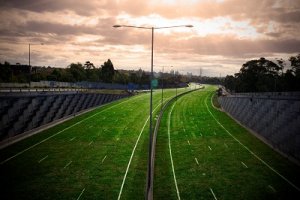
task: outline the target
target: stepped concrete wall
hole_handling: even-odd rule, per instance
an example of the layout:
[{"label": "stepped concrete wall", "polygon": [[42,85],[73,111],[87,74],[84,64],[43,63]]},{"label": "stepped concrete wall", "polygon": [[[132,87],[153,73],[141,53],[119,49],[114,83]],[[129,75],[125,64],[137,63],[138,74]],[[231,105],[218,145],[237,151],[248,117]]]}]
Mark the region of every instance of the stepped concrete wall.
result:
[{"label": "stepped concrete wall", "polygon": [[223,109],[242,124],[256,133],[266,142],[274,148],[290,158],[300,163],[300,92],[288,93],[248,93],[223,96],[219,97],[218,99]]},{"label": "stepped concrete wall", "polygon": [[87,109],[101,105],[129,96],[130,95],[118,94],[111,94],[89,93],[74,92],[58,93],[53,92],[43,93],[36,93],[21,93],[0,95],[0,141],[2,141],[39,127],[77,113]]}]

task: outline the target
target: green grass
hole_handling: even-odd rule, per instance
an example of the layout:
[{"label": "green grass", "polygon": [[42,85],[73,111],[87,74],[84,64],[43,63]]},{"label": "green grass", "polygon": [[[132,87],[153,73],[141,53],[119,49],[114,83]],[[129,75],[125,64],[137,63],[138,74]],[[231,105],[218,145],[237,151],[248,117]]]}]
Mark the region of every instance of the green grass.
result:
[{"label": "green grass", "polygon": [[[1,199],[77,199],[83,191],[81,199],[117,199],[128,163],[135,144],[140,133],[141,135],[127,175],[122,194],[122,199],[140,199],[144,198],[144,192],[147,168],[148,128],[148,124],[142,129],[149,115],[149,94],[143,94],[118,101],[101,107],[90,112],[76,117],[70,120],[17,143],[4,149],[0,150],[0,155]],[[154,115],[160,110],[159,106],[161,95],[160,91],[154,91],[153,108],[156,108]],[[166,100],[175,94],[175,90],[165,90],[164,96]],[[180,89],[179,92],[183,92],[187,89]],[[5,161],[5,160],[15,155],[12,159]]]},{"label": "green grass", "polygon": [[[211,188],[217,199],[291,199],[296,199],[300,197],[300,192],[297,190],[253,155],[255,154],[272,168],[297,186],[300,187],[300,172],[299,167],[293,164],[256,138],[245,129],[236,123],[224,113],[214,109],[211,103],[211,99],[216,88],[212,87],[208,87],[203,91],[197,91],[183,96],[175,103],[168,108],[164,114],[158,134],[156,152],[154,187],[154,199],[177,199],[177,193],[171,163],[168,134],[168,120],[170,120],[170,141],[175,174],[179,193],[181,199],[214,199]],[[217,120],[223,125],[221,126],[215,121]],[[240,141],[245,146],[243,146],[236,140]],[[247,148],[254,154],[252,154],[245,148]],[[247,165],[247,169],[243,164]]]},{"label": "green grass", "polygon": [[[1,150],[0,155],[1,199],[77,199],[80,195],[80,199],[117,199],[131,155],[136,144],[136,148],[132,158],[121,195],[121,199],[144,199],[148,154],[148,142],[149,126],[147,122],[149,114],[149,93],[117,101],[103,106],[58,125]],[[285,199],[293,194],[300,195],[293,188],[256,158],[237,142],[219,125],[209,113],[208,108],[215,118],[232,134],[258,156],[293,183],[299,186],[299,168],[291,163],[257,139],[237,124],[224,113],[214,109],[211,104],[211,97],[214,92],[215,87],[206,87],[206,89],[191,93],[178,98],[177,102],[170,105],[164,114],[157,140],[156,162],[154,186],[154,199],[177,199],[170,159],[167,124],[170,111],[174,104],[173,110],[170,116],[170,138],[175,171],[181,199],[213,199],[210,187],[218,199]],[[153,108],[155,108],[154,117],[158,114],[161,94],[159,89],[154,94]],[[175,90],[165,90],[164,96],[166,100],[175,94]],[[245,163],[249,168],[244,167],[241,162]],[[179,89],[179,93],[188,89]],[[199,166],[195,161],[197,157]]]}]

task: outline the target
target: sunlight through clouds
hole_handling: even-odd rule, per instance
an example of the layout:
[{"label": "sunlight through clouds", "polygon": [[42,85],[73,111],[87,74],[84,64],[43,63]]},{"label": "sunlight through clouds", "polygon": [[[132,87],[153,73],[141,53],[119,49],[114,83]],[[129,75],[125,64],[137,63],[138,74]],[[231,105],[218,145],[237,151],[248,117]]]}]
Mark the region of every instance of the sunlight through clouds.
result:
[{"label": "sunlight through clouds", "polygon": [[234,74],[247,60],[262,57],[271,58],[279,57],[283,58],[300,53],[300,0],[152,0],[146,1],[124,0],[97,0],[87,1],[75,0],[71,1],[61,0],[50,1],[46,0],[26,0],[26,3],[18,0],[5,0],[1,2],[0,23],[0,62],[20,63],[24,64],[28,63],[28,51],[27,44],[32,43],[45,43],[41,51],[36,51],[33,61],[35,65],[47,66],[56,63],[56,67],[66,67],[73,62],[79,62],[83,63],[89,60],[99,67],[109,57],[118,69],[141,68],[147,70],[149,66],[151,31],[129,28],[114,29],[113,25],[118,24],[155,27],[173,26],[191,24],[194,28],[177,28],[156,30],[154,38],[154,62],[158,65],[162,64],[176,66],[184,72],[198,73],[198,68],[202,66],[209,75],[224,73]]}]

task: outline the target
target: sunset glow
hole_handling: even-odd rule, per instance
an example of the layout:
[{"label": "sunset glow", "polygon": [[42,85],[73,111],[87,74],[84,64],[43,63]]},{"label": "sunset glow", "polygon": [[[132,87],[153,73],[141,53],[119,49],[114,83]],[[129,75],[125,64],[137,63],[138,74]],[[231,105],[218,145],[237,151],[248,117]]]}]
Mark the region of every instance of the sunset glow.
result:
[{"label": "sunset glow", "polygon": [[0,62],[8,61],[13,64],[17,63],[28,64],[28,45],[43,42],[43,46],[37,45],[32,47],[32,65],[41,66],[67,67],[70,63],[91,61],[98,67],[110,57],[116,69],[142,69],[149,70],[150,62],[151,31],[147,30],[128,28],[114,29],[113,25],[120,24],[155,27],[193,24],[194,28],[180,28],[156,30],[154,38],[154,65],[161,66],[174,66],[182,73],[191,72],[196,75],[200,74],[198,69],[203,68],[203,75],[216,76],[236,73],[245,62],[251,59],[263,57],[270,59],[281,58],[286,59],[291,56],[300,53],[300,0],[173,0],[147,1],[125,0],[79,1],[57,0],[50,1],[46,0],[35,1],[31,0],[20,1],[15,0],[5,0],[1,2],[0,25]]}]

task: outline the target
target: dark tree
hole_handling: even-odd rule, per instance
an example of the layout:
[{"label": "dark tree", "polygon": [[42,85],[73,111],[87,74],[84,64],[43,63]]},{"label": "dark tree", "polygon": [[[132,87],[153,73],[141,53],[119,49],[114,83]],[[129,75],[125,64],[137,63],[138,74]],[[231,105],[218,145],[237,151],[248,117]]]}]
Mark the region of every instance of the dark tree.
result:
[{"label": "dark tree", "polygon": [[5,63],[4,64],[0,63],[0,82],[10,82],[12,78],[12,74],[13,76],[12,71],[10,65],[11,64],[5,61]]},{"label": "dark tree", "polygon": [[235,88],[239,92],[258,92],[277,91],[277,84],[279,77],[279,71],[282,70],[282,66],[275,64],[275,63],[264,58],[260,58],[259,60],[252,60],[245,63],[240,70],[240,72],[235,76],[238,80],[239,85]]},{"label": "dark tree", "polygon": [[108,83],[112,83],[114,74],[115,73],[113,64],[109,58],[102,66],[101,64],[101,71],[100,76],[103,81]]},{"label": "dark tree", "polygon": [[81,63],[72,63],[71,65],[70,63],[69,69],[70,67],[70,72],[74,78],[75,81],[82,81],[86,80],[86,77],[85,70]]}]

